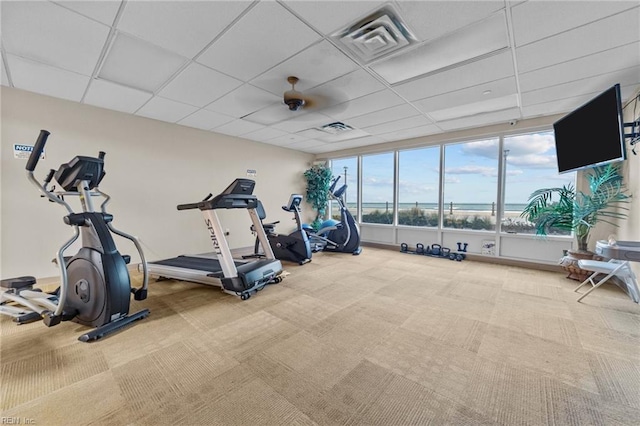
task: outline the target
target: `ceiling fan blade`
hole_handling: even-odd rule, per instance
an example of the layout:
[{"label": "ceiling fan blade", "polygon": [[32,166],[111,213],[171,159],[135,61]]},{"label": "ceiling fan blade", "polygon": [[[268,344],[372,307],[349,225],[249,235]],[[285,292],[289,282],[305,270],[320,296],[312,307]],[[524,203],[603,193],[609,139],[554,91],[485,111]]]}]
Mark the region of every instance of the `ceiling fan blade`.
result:
[{"label": "ceiling fan blade", "polygon": [[328,90],[324,89],[321,91],[311,91],[303,95],[306,103],[304,107],[305,110],[312,110],[316,111],[328,108],[337,110],[339,106],[349,100],[345,94],[334,90]]}]

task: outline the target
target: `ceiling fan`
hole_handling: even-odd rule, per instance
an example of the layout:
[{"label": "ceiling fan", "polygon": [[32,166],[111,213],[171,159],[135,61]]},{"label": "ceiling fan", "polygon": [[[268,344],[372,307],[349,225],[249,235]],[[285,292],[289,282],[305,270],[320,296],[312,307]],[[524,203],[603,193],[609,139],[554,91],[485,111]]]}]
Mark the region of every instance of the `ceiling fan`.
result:
[{"label": "ceiling fan", "polygon": [[[315,110],[334,105],[339,104],[345,101],[344,96],[333,93],[330,95],[321,94],[316,91],[304,94],[296,90],[295,86],[299,81],[298,77],[293,76],[289,76],[286,81],[291,85],[291,89],[284,92],[283,99],[283,103],[288,107],[290,111],[297,111],[302,109],[307,110]],[[327,91],[326,89],[322,91]]]}]

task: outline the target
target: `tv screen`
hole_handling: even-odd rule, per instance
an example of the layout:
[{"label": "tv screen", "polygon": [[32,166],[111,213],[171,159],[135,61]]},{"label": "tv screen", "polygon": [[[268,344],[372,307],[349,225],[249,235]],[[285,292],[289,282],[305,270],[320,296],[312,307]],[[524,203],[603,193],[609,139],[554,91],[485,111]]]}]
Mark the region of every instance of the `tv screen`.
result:
[{"label": "tv screen", "polygon": [[626,160],[623,126],[620,85],[616,84],[585,104],[554,123],[555,140],[558,169],[559,173],[563,173],[618,161]]}]

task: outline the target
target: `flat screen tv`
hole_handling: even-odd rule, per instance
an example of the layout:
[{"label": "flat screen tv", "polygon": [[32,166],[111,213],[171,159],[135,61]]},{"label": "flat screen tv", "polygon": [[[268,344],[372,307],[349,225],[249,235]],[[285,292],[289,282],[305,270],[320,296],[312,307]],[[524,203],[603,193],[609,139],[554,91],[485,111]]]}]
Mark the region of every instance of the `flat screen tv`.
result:
[{"label": "flat screen tv", "polygon": [[562,118],[553,124],[555,139],[557,162],[559,174],[624,160],[626,159],[620,88],[620,84],[616,84],[588,102]]}]

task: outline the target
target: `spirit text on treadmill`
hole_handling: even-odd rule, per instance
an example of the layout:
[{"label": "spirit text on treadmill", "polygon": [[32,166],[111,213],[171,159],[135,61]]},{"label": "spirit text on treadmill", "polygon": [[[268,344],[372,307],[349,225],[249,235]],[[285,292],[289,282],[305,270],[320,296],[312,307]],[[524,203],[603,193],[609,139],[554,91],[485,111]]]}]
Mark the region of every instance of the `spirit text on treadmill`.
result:
[{"label": "spirit text on treadmill", "polygon": [[210,237],[212,241],[214,248],[216,254],[220,255],[221,253],[220,247],[216,236],[215,231],[212,225],[212,223],[210,219],[206,219],[205,221],[207,228],[208,229],[210,233]]}]

